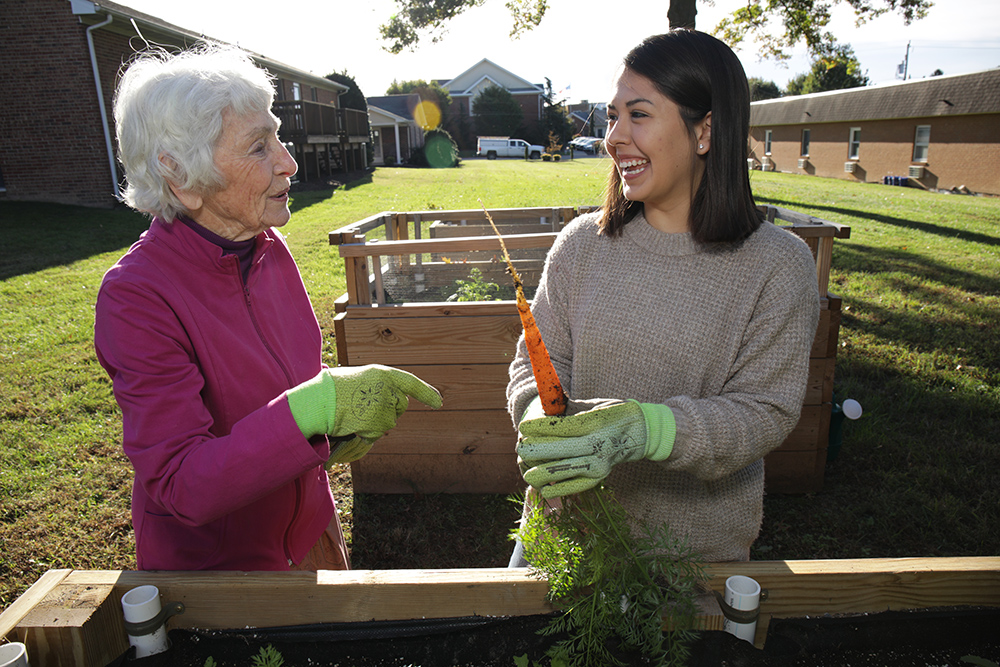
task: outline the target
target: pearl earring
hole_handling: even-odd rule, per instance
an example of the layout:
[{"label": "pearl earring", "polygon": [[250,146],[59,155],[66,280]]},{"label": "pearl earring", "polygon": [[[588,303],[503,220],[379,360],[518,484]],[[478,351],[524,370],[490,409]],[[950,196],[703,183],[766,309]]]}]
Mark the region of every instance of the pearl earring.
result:
[{"label": "pearl earring", "polygon": [[699,144],[699,149],[703,149],[704,147],[704,145],[703,144]]}]

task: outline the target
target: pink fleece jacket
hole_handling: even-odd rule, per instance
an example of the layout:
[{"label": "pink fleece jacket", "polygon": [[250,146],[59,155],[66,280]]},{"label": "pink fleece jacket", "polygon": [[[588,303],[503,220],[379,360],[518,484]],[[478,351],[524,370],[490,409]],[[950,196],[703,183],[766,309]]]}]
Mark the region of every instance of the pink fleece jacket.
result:
[{"label": "pink fleece jacket", "polygon": [[157,218],[126,254],[105,275],[96,303],[95,344],[98,359],[110,376],[123,419],[123,447],[135,470],[132,507],[139,570],[285,570],[302,559],[329,523],[336,509],[323,464],[330,454],[326,438],[307,440],[297,428],[283,392],[312,377],[321,370],[321,333],[300,275],[281,235],[272,229],[259,235],[246,285],[241,280],[238,260],[181,223],[168,224]]}]

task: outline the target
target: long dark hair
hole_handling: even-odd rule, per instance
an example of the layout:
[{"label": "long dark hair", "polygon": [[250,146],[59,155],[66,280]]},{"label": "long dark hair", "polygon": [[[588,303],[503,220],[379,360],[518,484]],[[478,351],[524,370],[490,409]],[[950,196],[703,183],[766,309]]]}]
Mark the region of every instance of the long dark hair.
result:
[{"label": "long dark hair", "polygon": [[[704,33],[685,28],[647,38],[625,57],[624,66],[629,70],[650,80],[660,92],[679,106],[689,131],[711,111],[712,115],[711,144],[705,157],[706,169],[692,201],[690,226],[694,239],[700,243],[733,242],[745,238],[758,228],[762,220],[752,196],[746,163],[749,137],[749,87],[743,67],[733,51],[721,41]],[[616,166],[612,165],[600,224],[602,232],[611,236],[619,236],[623,228],[643,207],[642,202],[626,200]]]}]

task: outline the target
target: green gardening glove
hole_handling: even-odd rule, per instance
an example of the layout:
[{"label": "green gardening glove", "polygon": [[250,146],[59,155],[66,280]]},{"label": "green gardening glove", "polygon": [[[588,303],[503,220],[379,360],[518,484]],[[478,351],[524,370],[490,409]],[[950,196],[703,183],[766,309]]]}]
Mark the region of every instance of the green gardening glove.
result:
[{"label": "green gardening glove", "polygon": [[520,424],[517,451],[524,480],[547,499],[577,493],[594,487],[609,474],[612,467],[622,462],[648,459],[657,461],[666,459],[672,450],[676,430],[672,410],[665,405],[640,403],[634,400],[594,399],[592,400],[570,400],[566,416],[558,417],[545,416],[538,401],[531,403]]},{"label": "green gardening glove", "polygon": [[373,443],[395,425],[398,418],[407,409],[409,395],[437,410],[443,402],[438,391],[411,373],[382,365],[325,369],[313,378],[287,391],[286,395],[293,418],[306,438],[325,434],[333,438],[330,462],[347,462],[358,459],[368,451]]}]

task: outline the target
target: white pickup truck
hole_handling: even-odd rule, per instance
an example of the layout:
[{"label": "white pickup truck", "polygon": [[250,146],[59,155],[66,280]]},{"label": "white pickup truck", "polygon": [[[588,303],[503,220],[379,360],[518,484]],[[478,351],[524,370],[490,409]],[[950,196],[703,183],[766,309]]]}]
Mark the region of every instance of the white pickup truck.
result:
[{"label": "white pickup truck", "polygon": [[495,159],[499,157],[518,157],[522,158],[526,156],[533,159],[539,159],[545,151],[544,147],[537,145],[532,145],[523,140],[506,137],[477,137],[477,156],[484,156],[488,159]]}]

